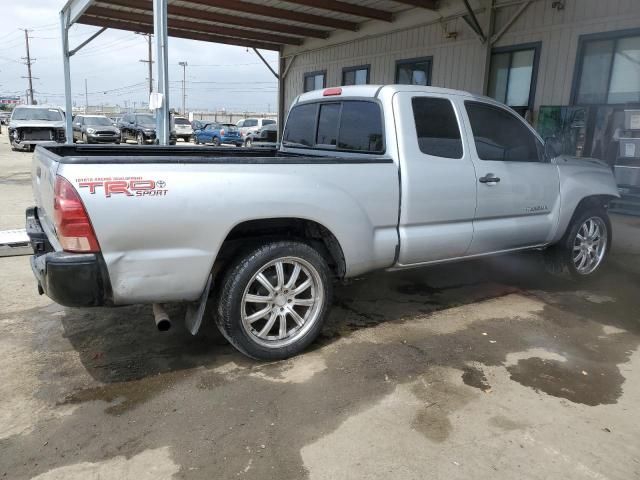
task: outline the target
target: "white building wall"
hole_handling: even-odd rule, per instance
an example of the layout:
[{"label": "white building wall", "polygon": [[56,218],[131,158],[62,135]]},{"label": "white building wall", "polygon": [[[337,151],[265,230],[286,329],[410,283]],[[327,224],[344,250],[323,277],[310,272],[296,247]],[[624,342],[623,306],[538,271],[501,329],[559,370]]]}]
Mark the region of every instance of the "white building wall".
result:
[{"label": "white building wall", "polygon": [[[288,63],[295,56],[285,82],[285,108],[302,92],[305,72],[327,70],[327,86],[341,85],[342,67],[370,64],[370,84],[389,84],[395,81],[395,61],[404,59],[433,56],[432,85],[482,93],[485,72],[486,48],[459,16],[465,11],[460,0],[446,0],[437,12],[415,9],[398,14],[394,23],[366,22],[358,32],[336,32],[327,40],[310,40],[300,47],[286,47],[284,54]],[[541,105],[569,104],[579,35],[640,27],[640,0],[564,0],[564,10],[552,9],[552,0],[536,0],[520,16],[494,46],[499,47],[535,42],[542,42],[535,101],[536,110]],[[507,23],[520,5],[513,5],[496,9],[494,32],[498,32]],[[488,20],[487,0],[476,1],[478,18],[486,32]],[[458,33],[456,38],[446,38],[444,29]]]}]

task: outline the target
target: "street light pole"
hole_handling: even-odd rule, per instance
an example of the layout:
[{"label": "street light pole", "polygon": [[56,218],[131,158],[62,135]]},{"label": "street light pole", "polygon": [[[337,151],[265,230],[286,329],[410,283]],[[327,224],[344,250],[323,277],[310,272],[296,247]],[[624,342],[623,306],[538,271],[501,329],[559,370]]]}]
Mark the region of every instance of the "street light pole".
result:
[{"label": "street light pole", "polygon": [[179,62],[179,65],[183,67],[182,93],[182,114],[186,116],[186,68],[189,64],[185,61],[186,62]]}]

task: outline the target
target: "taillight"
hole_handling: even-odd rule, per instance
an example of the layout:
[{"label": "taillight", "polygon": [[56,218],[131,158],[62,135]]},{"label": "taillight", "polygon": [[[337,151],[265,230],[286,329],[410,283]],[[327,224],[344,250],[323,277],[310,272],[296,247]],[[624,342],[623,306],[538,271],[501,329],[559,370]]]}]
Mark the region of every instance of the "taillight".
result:
[{"label": "taillight", "polygon": [[58,238],[63,249],[68,252],[80,252],[85,253],[94,252],[99,252],[100,248],[96,236],[85,208],[77,192],[71,183],[60,175],[56,177],[54,200],[54,220]]},{"label": "taillight", "polygon": [[223,129],[220,130],[220,135],[223,136],[225,135],[225,130]]}]

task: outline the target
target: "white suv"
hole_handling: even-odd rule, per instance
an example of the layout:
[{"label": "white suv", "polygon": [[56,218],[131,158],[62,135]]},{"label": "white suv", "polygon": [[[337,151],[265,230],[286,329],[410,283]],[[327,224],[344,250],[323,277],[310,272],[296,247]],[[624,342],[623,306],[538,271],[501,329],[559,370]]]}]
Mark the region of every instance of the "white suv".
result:
[{"label": "white suv", "polygon": [[257,132],[259,130],[264,126],[277,123],[274,119],[258,118],[246,118],[248,119],[240,120],[236,125],[244,141],[248,134]]}]

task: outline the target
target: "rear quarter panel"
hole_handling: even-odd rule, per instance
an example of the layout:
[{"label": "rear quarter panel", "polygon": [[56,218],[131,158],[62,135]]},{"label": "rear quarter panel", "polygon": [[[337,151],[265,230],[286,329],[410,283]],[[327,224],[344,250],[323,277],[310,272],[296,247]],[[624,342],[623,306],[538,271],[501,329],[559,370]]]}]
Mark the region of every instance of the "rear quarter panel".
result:
[{"label": "rear quarter panel", "polygon": [[[238,224],[248,220],[267,218],[300,218],[316,221],[331,231],[340,243],[345,257],[348,277],[392,265],[398,240],[396,226],[399,198],[398,171],[393,163],[369,164],[365,163],[317,164],[62,164],[58,173],[70,180],[78,190],[90,216],[107,265],[116,304],[194,300],[201,294],[217,253],[228,233]],[[78,185],[84,179],[124,179],[133,178],[163,182],[165,193],[153,196],[117,194],[108,197],[100,187],[93,194]]]}]

